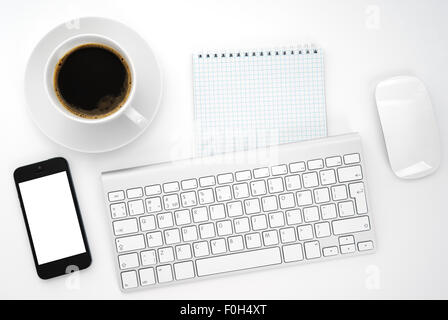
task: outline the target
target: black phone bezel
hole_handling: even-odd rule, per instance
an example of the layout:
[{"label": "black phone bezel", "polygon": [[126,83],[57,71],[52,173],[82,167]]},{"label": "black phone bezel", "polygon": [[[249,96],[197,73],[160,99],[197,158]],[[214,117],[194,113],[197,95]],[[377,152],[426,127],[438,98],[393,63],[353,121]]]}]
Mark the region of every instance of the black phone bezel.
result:
[{"label": "black phone bezel", "polygon": [[[74,187],[67,160],[61,157],[57,157],[40,162],[17,168],[14,172],[14,178],[22,212],[31,248],[36,269],[38,276],[42,279],[48,279],[66,274],[75,271],[85,269],[90,265],[92,261],[87,239]],[[19,186],[19,183],[51,175],[60,172],[66,172],[78,220],[86,252],[76,255],[57,260],[43,264],[39,264],[37,258],[33,241],[22,197]]]}]

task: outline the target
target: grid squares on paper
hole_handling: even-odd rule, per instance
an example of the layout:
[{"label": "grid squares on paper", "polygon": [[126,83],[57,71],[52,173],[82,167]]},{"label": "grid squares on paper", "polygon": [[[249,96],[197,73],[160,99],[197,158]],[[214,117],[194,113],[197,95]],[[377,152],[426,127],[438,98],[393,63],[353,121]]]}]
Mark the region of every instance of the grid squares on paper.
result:
[{"label": "grid squares on paper", "polygon": [[321,137],[327,135],[325,103],[323,54],[321,49],[295,47],[286,49],[269,49],[234,52],[200,53],[193,55],[193,72],[194,106],[197,129],[196,140],[196,153],[202,156],[248,149]]}]

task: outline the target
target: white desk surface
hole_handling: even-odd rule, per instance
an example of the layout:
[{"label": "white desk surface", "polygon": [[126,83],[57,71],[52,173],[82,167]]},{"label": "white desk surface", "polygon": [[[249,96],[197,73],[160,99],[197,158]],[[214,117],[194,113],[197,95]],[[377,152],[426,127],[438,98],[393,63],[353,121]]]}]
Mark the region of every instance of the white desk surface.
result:
[{"label": "white desk surface", "polygon": [[[0,298],[53,298],[230,299],[385,298],[448,298],[448,241],[445,235],[448,227],[447,195],[448,168],[446,159],[437,173],[423,180],[403,181],[395,178],[389,166],[373,96],[375,84],[386,77],[403,74],[417,75],[427,84],[438,118],[445,155],[448,147],[448,99],[447,90],[448,68],[448,2],[443,0],[387,0],[254,1],[129,1],[13,1],[0,0],[0,89],[0,128],[2,151],[0,172],[1,210]],[[296,267],[268,270],[127,294],[121,293],[118,288],[99,176],[101,171],[185,157],[190,154],[190,135],[193,126],[191,53],[201,49],[266,47],[287,45],[303,42],[315,43],[325,48],[327,110],[329,135],[358,131],[363,138],[371,202],[378,241],[378,251],[375,255]],[[158,58],[164,74],[164,94],[159,114],[146,132],[131,144],[119,150],[103,154],[83,154],[58,146],[41,133],[26,113],[23,89],[24,68],[31,51],[39,39],[54,26],[78,16],[105,16],[124,22],[137,31],[146,39]],[[49,158],[54,156],[64,156],[69,160],[93,257],[93,266],[79,274],[79,279],[57,278],[45,282],[36,276],[12,175],[16,167]]]}]

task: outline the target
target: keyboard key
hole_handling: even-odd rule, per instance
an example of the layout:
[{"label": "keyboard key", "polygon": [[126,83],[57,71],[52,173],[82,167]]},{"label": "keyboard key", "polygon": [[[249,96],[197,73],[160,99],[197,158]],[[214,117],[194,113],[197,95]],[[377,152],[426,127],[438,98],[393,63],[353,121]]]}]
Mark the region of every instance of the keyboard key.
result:
[{"label": "keyboard key", "polygon": [[237,184],[233,185],[233,189],[235,198],[236,199],[246,198],[249,197],[249,191],[248,184],[246,183],[240,183],[242,184]]},{"label": "keyboard key", "polygon": [[261,181],[255,181],[250,183],[251,188],[251,192],[253,196],[258,196],[267,194],[266,193],[266,185],[264,180],[259,180]]},{"label": "keyboard key", "polygon": [[332,256],[334,256],[338,254],[338,247],[334,246],[330,247],[327,247],[322,249],[323,253],[323,256],[327,257]]},{"label": "keyboard key", "polygon": [[256,198],[254,199],[250,199],[244,200],[244,202],[245,210],[246,214],[252,214],[261,212],[260,204],[258,199]]},{"label": "keyboard key", "polygon": [[296,209],[292,210],[286,211],[286,216],[287,224],[290,225],[298,224],[302,223],[302,219],[300,210],[299,209]]},{"label": "keyboard key", "polygon": [[116,221],[113,222],[114,234],[117,236],[119,236],[133,233],[138,232],[138,228],[137,221],[134,217],[134,219],[128,219],[124,220]]},{"label": "keyboard key", "polygon": [[364,184],[361,182],[357,183],[355,183],[349,184],[350,196],[353,198],[355,198],[356,210],[358,214],[364,214],[368,212],[367,206],[367,202],[364,188]]},{"label": "keyboard key", "polygon": [[350,244],[346,245],[340,246],[340,250],[342,254],[354,253],[356,251],[355,249],[355,245],[353,244]]},{"label": "keyboard key", "polygon": [[206,207],[200,207],[192,209],[193,221],[196,223],[208,221],[208,218],[207,211]]},{"label": "keyboard key", "polygon": [[228,239],[228,243],[229,251],[233,252],[236,251],[243,250],[244,248],[244,244],[243,237],[241,236],[236,236],[232,237],[229,237]]},{"label": "keyboard key", "polygon": [[360,155],[357,153],[352,153],[354,154],[350,154],[344,155],[344,163],[347,164],[359,163],[360,161]]},{"label": "keyboard key", "polygon": [[128,289],[135,288],[138,286],[137,277],[136,271],[127,271],[121,273],[122,285],[124,289]]},{"label": "keyboard key", "polygon": [[293,227],[288,227],[290,228],[285,228],[280,230],[280,238],[282,243],[287,243],[294,242],[296,241],[295,230]]},{"label": "keyboard key", "polygon": [[322,169],[324,165],[322,159],[314,159],[316,160],[311,160],[307,162],[308,168],[309,170],[313,170]]},{"label": "keyboard key", "polygon": [[214,198],[213,189],[203,189],[198,192],[199,202],[202,205],[212,203],[214,202]]},{"label": "keyboard key", "polygon": [[301,184],[300,177],[299,175],[291,175],[293,176],[289,176],[285,177],[285,179],[286,189],[289,191],[297,190],[301,188]]},{"label": "keyboard key", "polygon": [[192,225],[194,226],[183,227],[182,230],[182,234],[183,240],[184,242],[193,241],[197,240],[198,238],[196,226]]},{"label": "keyboard key", "polygon": [[338,235],[343,234],[360,232],[370,230],[370,222],[368,216],[362,216],[360,217],[352,218],[340,220],[332,221],[332,223],[333,231],[334,235]]},{"label": "keyboard key", "polygon": [[156,227],[155,217],[152,215],[150,216],[148,216],[140,217],[140,225],[141,231],[147,231],[154,230]]},{"label": "keyboard key", "polygon": [[113,219],[125,217],[126,215],[126,208],[125,203],[117,203],[115,204],[111,204],[110,207],[111,215]]},{"label": "keyboard key", "polygon": [[312,207],[308,207],[303,209],[303,214],[305,222],[314,222],[319,220],[319,215],[318,208],[314,206]]},{"label": "keyboard key", "polygon": [[165,263],[174,261],[174,252],[172,247],[165,247],[167,248],[162,248],[158,249],[158,254],[160,264],[161,263]]},{"label": "keyboard key", "polygon": [[362,242],[358,242],[358,250],[361,251],[365,251],[372,250],[373,248],[373,242],[371,241],[364,241]]},{"label": "keyboard key", "polygon": [[279,264],[282,262],[279,248],[276,247],[272,248],[258,250],[215,257],[196,260],[196,264],[198,276],[202,276],[246,269],[257,267]]},{"label": "keyboard key", "polygon": [[282,212],[274,212],[276,213],[271,213],[268,215],[269,219],[269,224],[271,228],[281,227],[285,225],[284,217]]},{"label": "keyboard key", "polygon": [[156,269],[157,272],[157,276],[159,283],[163,283],[173,281],[173,277],[171,267],[170,265],[164,265],[162,266],[158,266]]},{"label": "keyboard key", "polygon": [[305,163],[306,162],[294,162],[296,163],[291,163],[289,166],[291,174],[292,173],[301,172],[306,170]]},{"label": "keyboard key", "polygon": [[219,236],[224,236],[233,234],[232,233],[232,226],[231,221],[227,220],[223,221],[217,222],[216,227],[217,225],[217,232]]},{"label": "keyboard key", "polygon": [[169,182],[171,183],[167,183],[163,184],[163,189],[165,193],[168,193],[175,192],[179,191],[179,183],[177,182]]},{"label": "keyboard key", "polygon": [[261,237],[259,233],[254,233],[250,234],[247,234],[245,237],[246,241],[246,245],[248,249],[252,249],[261,247]]},{"label": "keyboard key", "polygon": [[196,189],[198,187],[197,180],[195,179],[188,179],[190,180],[185,180],[181,181],[181,185],[183,190],[187,190]]},{"label": "keyboard key", "polygon": [[284,191],[283,180],[282,178],[274,178],[272,179],[268,179],[268,189],[270,193],[277,193],[282,192]]},{"label": "keyboard key", "polygon": [[156,231],[156,232],[147,233],[147,245],[149,248],[161,246],[163,245],[162,233],[160,231]]},{"label": "keyboard key", "polygon": [[180,207],[179,198],[177,194],[170,194],[172,195],[167,195],[163,196],[163,201],[165,210],[170,210],[177,209]]},{"label": "keyboard key", "polygon": [[190,211],[187,209],[183,210],[180,210],[175,212],[174,217],[175,215],[176,225],[178,225],[179,226],[189,224],[191,223]]},{"label": "keyboard key", "polygon": [[206,256],[210,254],[209,250],[208,243],[207,241],[204,241],[193,244],[193,246],[195,257],[201,257]]},{"label": "keyboard key", "polygon": [[275,230],[271,230],[269,231],[262,232],[263,240],[265,246],[276,245],[279,243],[277,231]]},{"label": "keyboard key", "polygon": [[355,214],[354,207],[352,201],[344,201],[346,202],[342,202],[338,203],[339,214],[341,218],[342,217],[352,216]]},{"label": "keyboard key", "polygon": [[191,250],[191,248],[189,244],[183,244],[185,245],[180,245],[176,246],[176,256],[178,260],[180,260],[191,259],[192,255]]},{"label": "keyboard key", "polygon": [[233,174],[231,173],[226,173],[228,174],[224,174],[218,175],[218,183],[221,184],[233,183],[234,179],[233,178]]},{"label": "keyboard key", "polygon": [[146,250],[148,251],[143,251],[140,253],[142,264],[143,266],[152,265],[156,264],[157,260],[156,255],[156,251],[154,250]]},{"label": "keyboard key", "polygon": [[332,197],[334,201],[338,201],[347,199],[347,190],[345,185],[339,185],[337,186],[332,186],[331,189]]},{"label": "keyboard key", "polygon": [[174,268],[176,280],[181,280],[193,278],[195,277],[193,262],[191,261],[185,261],[187,262],[178,263],[174,264]]},{"label": "keyboard key", "polygon": [[316,172],[308,172],[310,173],[305,173],[302,175],[303,183],[305,188],[310,188],[318,186],[319,182],[318,181],[318,176]]},{"label": "keyboard key", "polygon": [[317,238],[329,237],[331,234],[330,228],[330,224],[327,222],[324,222],[320,223],[316,223],[315,226],[315,233]]},{"label": "keyboard key", "polygon": [[313,229],[311,225],[304,225],[297,227],[298,237],[300,241],[309,240],[313,238]]},{"label": "keyboard key", "polygon": [[153,185],[145,187],[145,194],[148,196],[156,195],[161,194],[162,190],[160,185]]},{"label": "keyboard key", "polygon": [[323,170],[319,172],[322,185],[327,185],[336,183],[336,179],[335,172],[333,169],[328,169],[330,170]]},{"label": "keyboard key", "polygon": [[297,202],[299,206],[303,206],[310,205],[313,203],[311,191],[309,190],[304,190],[306,191],[301,191],[297,192]]},{"label": "keyboard key", "polygon": [[161,211],[162,209],[161,199],[158,197],[153,197],[155,198],[150,198],[146,199],[146,205],[148,213],[152,213]]},{"label": "keyboard key", "polygon": [[211,238],[215,237],[215,232],[214,223],[206,223],[208,224],[203,224],[199,226],[199,232],[201,239],[204,239]]},{"label": "keyboard key", "polygon": [[165,230],[164,233],[165,239],[165,243],[168,245],[176,244],[181,242],[180,237],[180,233],[178,229],[171,229],[169,230]]},{"label": "keyboard key", "polygon": [[283,246],[283,255],[285,263],[299,261],[303,260],[302,244],[293,244],[289,245]]},{"label": "keyboard key", "polygon": [[145,243],[143,235],[136,235],[132,236],[124,237],[116,239],[116,244],[117,250],[119,253],[129,251],[137,250],[142,249],[145,247]]},{"label": "keyboard key", "polygon": [[243,215],[242,203],[239,201],[234,201],[236,202],[231,202],[227,203],[227,208],[228,216],[230,217],[234,217]]},{"label": "keyboard key", "polygon": [[352,166],[348,167],[340,168],[337,169],[339,180],[341,182],[346,182],[363,179],[362,178],[362,173],[361,166],[357,165],[358,166]]},{"label": "keyboard key", "polygon": [[188,192],[181,193],[181,198],[182,206],[185,207],[197,206],[196,192],[192,191]]},{"label": "keyboard key", "polygon": [[348,236],[343,236],[339,237],[338,242],[339,240],[339,245],[354,244],[355,242],[354,236],[350,235],[346,235]]},{"label": "keyboard key", "polygon": [[201,187],[205,187],[214,186],[216,183],[215,177],[213,176],[206,176],[208,177],[203,177],[199,179],[199,183]]},{"label": "keyboard key", "polygon": [[157,220],[159,228],[168,228],[173,226],[174,224],[172,214],[169,212],[165,213],[162,213],[157,215]]},{"label": "keyboard key", "polygon": [[317,188],[319,189],[314,189],[314,198],[317,204],[318,204],[331,201],[330,200],[330,196],[328,188]]},{"label": "keyboard key", "polygon": [[322,205],[321,208],[321,212],[322,218],[323,220],[332,219],[337,217],[337,213],[335,204],[331,203],[333,204]]},{"label": "keyboard key", "polygon": [[128,203],[129,213],[131,216],[134,215],[139,215],[145,213],[143,200],[140,199],[140,200],[129,201]]},{"label": "keyboard key", "polygon": [[120,190],[119,191],[115,191],[111,192],[108,193],[108,198],[110,202],[119,201],[124,200],[124,191]]},{"label": "keyboard key", "polygon": [[262,230],[267,228],[267,223],[266,216],[264,215],[257,215],[251,217],[252,225],[252,229],[255,231]]},{"label": "keyboard key", "polygon": [[320,245],[318,241],[312,241],[310,242],[306,242],[304,245],[306,259],[313,259],[318,258],[321,256],[320,249]]},{"label": "keyboard key", "polygon": [[119,258],[119,263],[120,269],[125,269],[138,267],[139,266],[139,262],[137,253],[129,253],[131,254],[120,255]]},{"label": "keyboard key", "polygon": [[142,286],[146,286],[151,285],[156,283],[154,271],[154,268],[146,268],[144,269],[140,269],[139,272],[140,278],[140,282]]},{"label": "keyboard key", "polygon": [[276,196],[269,196],[267,197],[263,197],[262,199],[262,203],[263,211],[273,211],[278,209],[277,198]]},{"label": "keyboard key", "polygon": [[129,199],[138,198],[143,196],[143,189],[141,188],[134,188],[132,189],[128,189],[127,192],[127,198]]},{"label": "keyboard key", "polygon": [[244,171],[240,171],[235,173],[236,181],[239,182],[249,180],[251,179],[251,172],[250,170],[246,170]]},{"label": "keyboard key", "polygon": [[226,247],[226,243],[225,239],[221,238],[222,239],[216,239],[211,241],[210,243],[212,254],[216,255],[217,254],[221,254],[226,252],[227,251]]},{"label": "keyboard key", "polygon": [[258,168],[253,170],[254,174],[254,178],[256,179],[268,177],[270,175],[269,170],[269,168],[265,167],[263,168]]},{"label": "keyboard key", "polygon": [[326,166],[329,167],[333,167],[342,165],[342,160],[340,156],[336,156],[332,157],[326,158]]},{"label": "keyboard key", "polygon": [[209,208],[210,212],[210,217],[212,220],[216,220],[225,218],[226,217],[224,204],[219,204],[215,205],[211,205]]},{"label": "keyboard key", "polygon": [[249,218],[245,217],[242,218],[234,219],[233,224],[234,222],[234,227],[235,233],[242,233],[250,231]]},{"label": "keyboard key", "polygon": [[276,166],[272,166],[271,169],[272,175],[274,176],[287,174],[288,173],[287,166],[285,165],[278,165]]},{"label": "keyboard key", "polygon": [[283,194],[279,196],[280,208],[283,209],[287,209],[295,207],[294,194],[292,193],[286,193],[288,194]]},{"label": "keyboard key", "polygon": [[218,201],[227,201],[232,199],[232,194],[230,186],[226,185],[227,186],[218,187],[215,189],[216,193],[216,197]]}]

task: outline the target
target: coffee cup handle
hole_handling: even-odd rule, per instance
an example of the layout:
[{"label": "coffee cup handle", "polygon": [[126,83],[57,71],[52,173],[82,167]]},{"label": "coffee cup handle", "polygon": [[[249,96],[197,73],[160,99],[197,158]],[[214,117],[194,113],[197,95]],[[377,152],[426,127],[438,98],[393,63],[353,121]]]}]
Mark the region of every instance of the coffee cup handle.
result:
[{"label": "coffee cup handle", "polygon": [[125,112],[125,113],[128,118],[129,119],[138,126],[142,128],[146,127],[148,122],[148,120],[134,108],[131,106],[129,106]]}]

